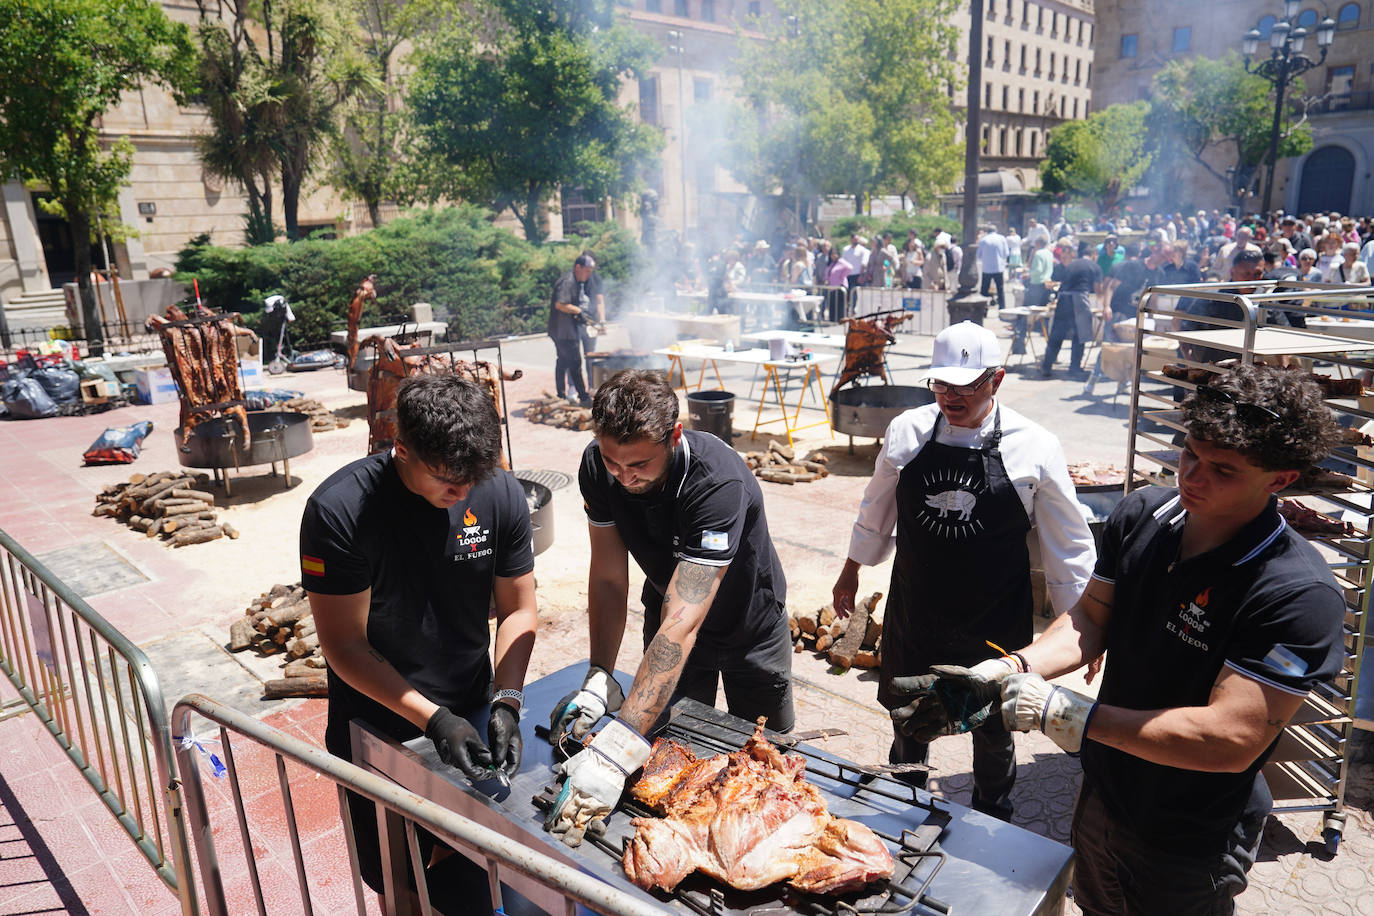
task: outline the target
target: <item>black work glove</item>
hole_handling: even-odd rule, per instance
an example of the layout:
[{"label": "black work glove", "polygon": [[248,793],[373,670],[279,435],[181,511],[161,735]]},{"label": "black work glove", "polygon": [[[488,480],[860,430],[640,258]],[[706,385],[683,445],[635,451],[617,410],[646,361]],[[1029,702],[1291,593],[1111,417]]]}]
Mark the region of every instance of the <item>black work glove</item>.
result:
[{"label": "black work glove", "polygon": [[487,730],[490,753],[495,765],[504,771],[508,777],[513,777],[519,771],[522,755],[522,740],[519,728],[519,714],[510,704],[502,702],[492,704]]},{"label": "black work glove", "polygon": [[491,777],[492,759],[491,753],[481,740],[475,728],[464,718],[441,706],[431,717],[426,725],[425,734],[434,745],[441,760],[448,765],[456,767],[472,780],[483,780]]},{"label": "black work glove", "polygon": [[931,666],[932,674],[892,679],[890,691],[901,696],[915,697],[913,702],[891,711],[893,721],[902,733],[915,740],[928,742],[939,736],[966,732],[978,727],[1001,705],[1001,679],[1014,672],[1015,666],[997,659],[983,662],[971,669],[963,666],[941,665]]}]

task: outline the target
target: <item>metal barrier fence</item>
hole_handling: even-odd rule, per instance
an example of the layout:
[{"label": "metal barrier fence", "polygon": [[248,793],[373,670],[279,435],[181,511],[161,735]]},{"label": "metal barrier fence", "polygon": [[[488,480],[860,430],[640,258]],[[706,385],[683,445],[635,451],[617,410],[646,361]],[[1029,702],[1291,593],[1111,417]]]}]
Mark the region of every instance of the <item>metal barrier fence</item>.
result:
[{"label": "metal barrier fence", "polygon": [[[171,714],[178,735],[192,736],[193,714],[216,724],[242,845],[242,855],[258,913],[265,914],[266,910],[251,827],[236,767],[233,734],[273,754],[301,907],[289,911],[312,914],[311,889],[286,767],[287,760],[303,768],[312,780],[327,779],[335,788],[352,871],[354,896],[360,916],[366,911],[350,820],[346,815],[345,789],[361,795],[404,820],[408,854],[415,874],[423,876],[417,829],[424,829],[452,847],[472,849],[485,859],[494,910],[501,913],[500,886],[502,868],[513,870],[549,888],[564,899],[566,916],[574,916],[578,903],[615,916],[657,916],[662,910],[411,792],[386,779],[204,696],[192,694],[179,701]],[[184,779],[185,811],[190,834],[194,835],[206,910],[212,916],[229,916],[224,875],[213,836],[229,832],[214,827],[193,746],[181,740],[177,752]],[[420,878],[420,911],[428,916],[432,908]],[[388,898],[388,910],[408,911],[408,903]],[[194,893],[188,885],[182,907]],[[194,899],[191,912],[201,912]],[[275,887],[279,899],[285,888]]]},{"label": "metal barrier fence", "polygon": [[[30,349],[54,340],[69,340],[79,348],[84,356],[88,352],[89,342],[84,336],[64,326],[39,328],[31,327],[10,330],[0,345],[0,360],[7,361],[14,351]],[[128,350],[161,350],[161,344],[158,335],[147,330],[140,321],[106,322],[101,324],[103,335],[103,347],[106,353]]]},{"label": "metal barrier fence", "polygon": [[174,892],[183,882],[188,861],[186,838],[175,812],[177,782],[162,691],[147,656],[7,534],[0,530],[0,667],[20,696],[60,746],[162,880]]},{"label": "metal barrier fence", "polygon": [[936,335],[950,323],[947,305],[950,293],[944,290],[868,287],[856,287],[849,291],[846,317],[863,318],[874,315],[888,315],[895,318],[905,315],[907,319],[895,328],[901,332],[930,336]]}]

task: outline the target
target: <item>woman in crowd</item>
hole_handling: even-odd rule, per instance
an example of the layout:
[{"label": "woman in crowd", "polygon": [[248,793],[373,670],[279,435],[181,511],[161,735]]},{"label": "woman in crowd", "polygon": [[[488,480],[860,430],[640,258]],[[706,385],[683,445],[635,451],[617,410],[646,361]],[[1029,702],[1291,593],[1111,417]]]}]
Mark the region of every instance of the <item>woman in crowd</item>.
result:
[{"label": "woman in crowd", "polygon": [[903,287],[911,289],[921,289],[925,259],[922,243],[918,238],[911,236],[905,244],[901,256],[901,277]]},{"label": "woman in crowd", "polygon": [[946,290],[946,251],[948,243],[942,238],[937,240],[930,255],[925,260],[923,268],[923,281],[922,288],[928,290]]},{"label": "woman in crowd", "polygon": [[830,322],[840,322],[846,315],[847,280],[849,265],[841,259],[841,249],[833,246],[828,253],[829,261],[825,268],[823,279],[827,290],[827,309]]},{"label": "woman in crowd", "polygon": [[1304,248],[1298,255],[1298,269],[1300,278],[1308,282],[1322,282],[1322,273],[1316,266],[1317,254],[1313,248]]},{"label": "woman in crowd", "polygon": [[1330,265],[1323,276],[1323,282],[1344,285],[1370,285],[1370,274],[1365,264],[1358,258],[1360,247],[1357,242],[1347,242],[1340,249],[1341,258]]}]

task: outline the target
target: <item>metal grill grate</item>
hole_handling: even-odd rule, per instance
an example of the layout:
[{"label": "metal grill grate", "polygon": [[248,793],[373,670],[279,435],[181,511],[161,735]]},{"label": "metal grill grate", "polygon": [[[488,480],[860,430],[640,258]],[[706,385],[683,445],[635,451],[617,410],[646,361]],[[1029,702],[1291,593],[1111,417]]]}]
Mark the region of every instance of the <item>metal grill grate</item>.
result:
[{"label": "metal grill grate", "polygon": [[567,487],[573,482],[572,476],[562,471],[543,469],[520,469],[512,472],[518,479],[525,480],[540,484],[554,491]]}]

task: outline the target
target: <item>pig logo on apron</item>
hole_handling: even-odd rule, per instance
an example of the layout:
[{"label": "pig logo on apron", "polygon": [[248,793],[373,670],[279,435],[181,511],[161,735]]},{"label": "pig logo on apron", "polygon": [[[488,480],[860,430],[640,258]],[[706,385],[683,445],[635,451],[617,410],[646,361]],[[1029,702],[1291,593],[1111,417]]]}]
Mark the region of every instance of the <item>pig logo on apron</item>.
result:
[{"label": "pig logo on apron", "polygon": [[924,499],[924,505],[915,513],[923,527],[940,537],[956,539],[970,536],[982,530],[984,524],[975,517],[979,495],[986,487],[980,483],[961,475],[938,473],[930,477],[946,479],[926,479],[927,494]]}]

